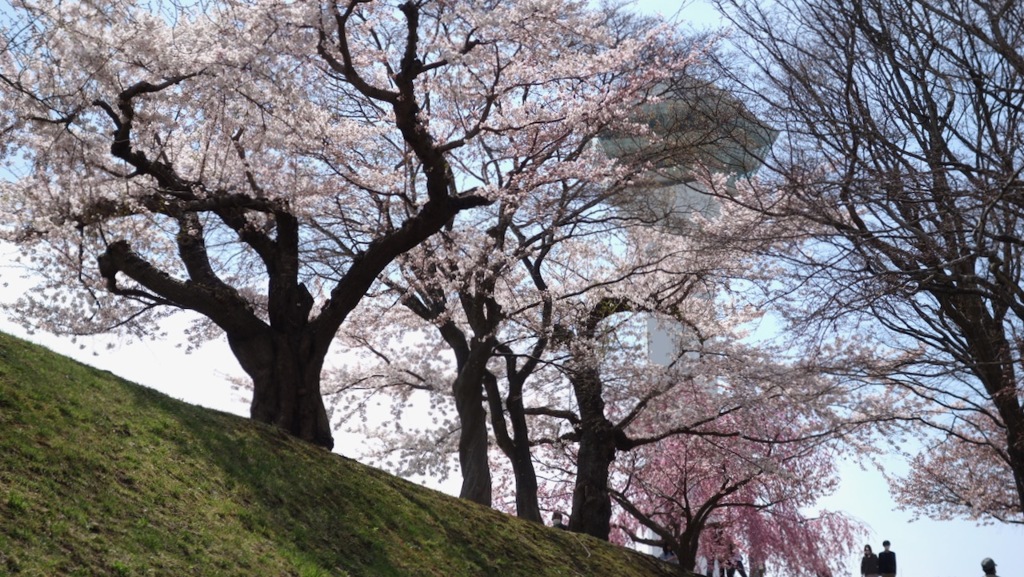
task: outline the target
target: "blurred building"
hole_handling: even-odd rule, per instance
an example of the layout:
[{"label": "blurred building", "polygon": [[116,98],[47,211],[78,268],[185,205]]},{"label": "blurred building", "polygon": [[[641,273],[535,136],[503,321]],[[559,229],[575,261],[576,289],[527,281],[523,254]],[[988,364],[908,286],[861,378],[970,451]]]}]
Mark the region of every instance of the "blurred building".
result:
[{"label": "blurred building", "polygon": [[[621,208],[657,226],[680,231],[693,224],[693,215],[714,216],[719,206],[715,198],[707,193],[704,183],[713,178],[722,182],[728,192],[740,178],[752,175],[761,165],[777,134],[753,115],[738,99],[712,83],[692,78],[683,78],[669,85],[658,87],[650,101],[639,106],[633,130],[610,133],[600,140],[609,157],[644,162],[649,168],[638,176],[628,191],[613,199]],[[673,319],[652,317],[648,321],[648,353],[650,362],[666,365],[670,363],[684,350],[694,350],[693,335]]]}]

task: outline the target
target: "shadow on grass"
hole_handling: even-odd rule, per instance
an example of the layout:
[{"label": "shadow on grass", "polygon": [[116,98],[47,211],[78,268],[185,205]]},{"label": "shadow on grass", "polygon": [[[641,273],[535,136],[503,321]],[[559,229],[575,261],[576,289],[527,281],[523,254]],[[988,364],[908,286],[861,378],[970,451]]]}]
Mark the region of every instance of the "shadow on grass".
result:
[{"label": "shadow on grass", "polygon": [[259,575],[378,577],[582,576],[651,577],[682,574],[655,559],[584,536],[557,531],[426,489],[292,438],[277,429],[228,414],[194,406],[0,334],[0,422],[5,428],[0,447],[9,452],[0,466],[0,519],[9,530],[0,530],[2,560],[41,574],[122,575],[169,574],[242,576]]},{"label": "shadow on grass", "polygon": [[177,441],[182,451],[201,451],[222,470],[241,498],[251,500],[250,525],[269,539],[286,542],[300,555],[327,571],[347,570],[351,575],[444,577],[494,575],[513,577],[573,576],[665,576],[682,574],[651,557],[584,536],[558,531],[427,489],[298,440],[273,427],[204,409],[191,410],[182,426],[190,433]]}]

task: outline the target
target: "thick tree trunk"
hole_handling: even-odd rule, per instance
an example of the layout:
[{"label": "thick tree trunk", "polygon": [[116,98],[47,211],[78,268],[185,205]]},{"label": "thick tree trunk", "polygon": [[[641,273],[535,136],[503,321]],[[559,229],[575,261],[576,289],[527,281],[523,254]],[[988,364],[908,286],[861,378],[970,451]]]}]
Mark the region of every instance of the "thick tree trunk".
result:
[{"label": "thick tree trunk", "polygon": [[579,441],[577,459],[577,474],[569,526],[571,530],[588,534],[604,540],[610,538],[611,496],[608,484],[610,468],[618,449],[618,438],[621,433],[606,416],[603,395],[603,383],[600,372],[600,364],[593,354],[592,346],[598,339],[599,324],[614,314],[634,310],[633,305],[628,299],[608,297],[595,303],[580,331],[582,345],[573,355],[574,368],[569,375],[578,406],[580,420],[577,429]]},{"label": "thick tree trunk", "polygon": [[[515,481],[516,509],[518,517],[535,522],[543,522],[539,505],[538,484],[530,446],[529,431],[522,399],[523,378],[511,371],[507,377],[510,391],[503,407],[501,400],[501,395],[495,375],[489,371],[484,376],[485,389],[491,412],[491,422],[497,444],[511,464]],[[510,434],[505,419],[506,413],[513,432]]]},{"label": "thick tree trunk", "polygon": [[228,335],[229,344],[242,367],[253,381],[253,397],[250,411],[252,419],[278,426],[296,437],[331,450],[334,444],[332,432],[320,390],[320,376],[324,358],[312,345],[308,336],[303,334],[285,335],[268,330],[256,335]]},{"label": "thick tree trunk", "polygon": [[1021,511],[1024,511],[1024,418],[1018,418],[1012,427],[1008,425],[1007,432],[1009,446],[1008,451],[1009,458],[1014,475],[1015,482],[1019,500],[1021,505]]},{"label": "thick tree trunk", "polygon": [[466,363],[461,367],[460,372],[453,385],[453,392],[461,425],[459,444],[459,457],[463,480],[459,497],[490,507],[492,503],[492,492],[488,450],[487,412],[484,408],[483,375],[491,348],[475,342],[471,344],[471,351]]},{"label": "thick tree trunk", "polygon": [[[486,366],[494,345],[492,340],[467,339],[466,334],[449,320],[439,327],[440,333],[455,354],[458,370],[458,374],[452,384],[452,391],[460,423],[459,452],[460,469],[463,477],[460,497],[489,507],[492,502],[492,493],[488,450],[487,411],[483,408],[484,396],[484,378],[488,374]],[[424,319],[436,320],[436,313],[417,298],[407,298],[403,303]]]},{"label": "thick tree trunk", "polygon": [[615,455],[615,445],[614,436],[609,423],[595,425],[591,431],[584,431],[580,438],[577,467],[577,476],[573,496],[573,503],[569,526],[571,530],[591,535],[600,539],[607,540],[610,534],[611,500],[608,488],[609,470]]},{"label": "thick tree trunk", "polygon": [[1015,381],[1015,377],[1012,371],[1006,371],[998,381],[994,378],[985,384],[1005,426],[1006,444],[1006,457],[1013,476],[1019,504],[1019,511],[1024,512],[1024,410],[1021,405]]},{"label": "thick tree trunk", "polygon": [[459,497],[490,507],[492,503],[491,479],[489,470],[487,432],[486,425],[487,413],[482,407],[482,395],[478,395],[478,401],[474,404],[469,394],[461,402],[457,402],[461,425],[459,445],[459,458],[463,481]]},{"label": "thick tree trunk", "polygon": [[517,516],[531,521],[542,522],[538,494],[538,483],[528,436],[529,432],[520,396],[518,403],[512,400],[507,403],[513,430],[511,450],[507,455],[512,465],[515,480]]},{"label": "thick tree trunk", "polygon": [[699,538],[703,527],[696,524],[692,526],[688,524],[683,533],[678,536],[678,548],[676,552],[681,567],[686,570],[692,572],[695,570],[699,545]]},{"label": "thick tree trunk", "polygon": [[588,369],[573,377],[573,384],[580,412],[580,436],[577,460],[577,474],[569,526],[571,530],[591,535],[606,541],[610,536],[611,496],[608,488],[609,470],[616,453],[616,432],[611,422],[605,417],[600,378],[595,370]]},{"label": "thick tree trunk", "polygon": [[513,453],[509,457],[512,464],[515,481],[517,517],[536,522],[543,522],[539,506],[538,483],[530,449],[528,444],[524,446],[516,443]]}]

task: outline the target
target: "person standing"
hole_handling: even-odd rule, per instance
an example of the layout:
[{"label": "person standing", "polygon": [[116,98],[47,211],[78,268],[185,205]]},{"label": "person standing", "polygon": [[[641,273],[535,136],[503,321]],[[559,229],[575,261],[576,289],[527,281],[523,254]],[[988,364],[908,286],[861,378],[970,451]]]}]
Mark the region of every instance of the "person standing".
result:
[{"label": "person standing", "polygon": [[879,573],[879,560],[878,556],[874,554],[870,545],[865,545],[864,552],[861,563],[861,573],[862,577],[878,577]]},{"label": "person standing", "polygon": [[739,573],[740,577],[747,577],[743,563],[743,557],[737,550],[734,543],[730,543],[729,550],[729,558],[726,562],[727,572],[726,570],[727,577],[734,577],[737,572]]},{"label": "person standing", "polygon": [[563,522],[563,513],[555,511],[552,516],[552,527],[557,528],[563,530],[568,530],[568,526]]},{"label": "person standing", "polygon": [[882,577],[895,577],[897,570],[896,554],[890,550],[890,541],[886,540],[882,542],[884,550],[878,554],[878,571]]},{"label": "person standing", "polygon": [[994,561],[990,558],[986,558],[982,560],[981,564],[985,577],[998,577],[996,574],[996,565]]}]

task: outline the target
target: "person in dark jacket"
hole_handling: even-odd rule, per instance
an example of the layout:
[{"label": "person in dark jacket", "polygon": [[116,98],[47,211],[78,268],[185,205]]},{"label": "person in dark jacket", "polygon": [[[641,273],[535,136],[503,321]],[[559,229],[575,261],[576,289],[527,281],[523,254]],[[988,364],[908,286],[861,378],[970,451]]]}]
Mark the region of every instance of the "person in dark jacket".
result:
[{"label": "person in dark jacket", "polygon": [[874,554],[870,545],[865,545],[864,552],[861,563],[861,575],[864,577],[878,577],[879,573],[879,569],[878,556]]},{"label": "person in dark jacket", "polygon": [[997,577],[996,572],[996,563],[990,558],[986,558],[982,560],[981,564],[985,577]]},{"label": "person in dark jacket", "polygon": [[678,556],[666,546],[663,546],[661,556],[660,554],[658,558],[663,561],[674,564],[678,565],[679,561]]},{"label": "person in dark jacket", "polygon": [[882,542],[884,550],[878,554],[878,570],[882,577],[895,577],[897,570],[896,554],[890,550],[890,542],[886,540]]}]

